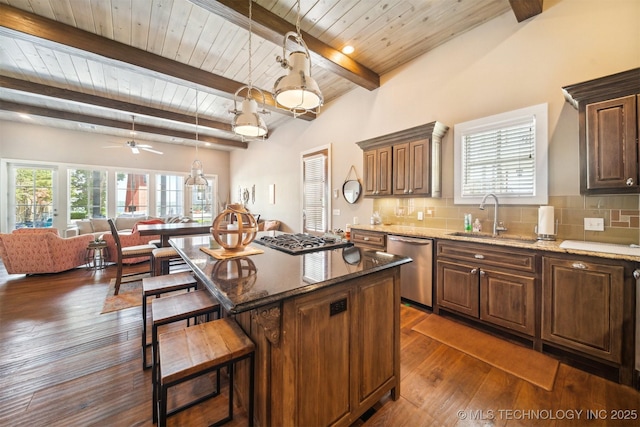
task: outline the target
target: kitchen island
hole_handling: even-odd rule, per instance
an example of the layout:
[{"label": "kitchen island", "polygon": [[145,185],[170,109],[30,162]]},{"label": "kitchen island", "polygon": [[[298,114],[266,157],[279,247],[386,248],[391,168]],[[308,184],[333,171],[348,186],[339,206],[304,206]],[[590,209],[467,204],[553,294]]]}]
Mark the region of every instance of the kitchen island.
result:
[{"label": "kitchen island", "polygon": [[[234,316],[256,345],[255,412],[256,424],[260,426],[301,426],[350,425],[388,392],[395,401],[399,396],[400,374],[400,266],[412,259],[353,247],[293,255],[253,243],[252,248],[263,250],[261,254],[223,260],[216,259],[200,249],[209,245],[209,237],[171,238],[170,243],[193,270],[199,280],[218,300],[227,313]],[[242,402],[248,401],[246,370],[240,365],[237,374],[237,391]]]}]

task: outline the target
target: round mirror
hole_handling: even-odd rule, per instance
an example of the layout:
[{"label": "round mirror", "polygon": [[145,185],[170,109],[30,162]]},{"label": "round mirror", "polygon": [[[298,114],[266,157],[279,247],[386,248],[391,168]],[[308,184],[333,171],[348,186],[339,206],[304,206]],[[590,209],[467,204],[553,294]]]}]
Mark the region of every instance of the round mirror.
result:
[{"label": "round mirror", "polygon": [[342,191],[344,197],[347,202],[351,204],[355,203],[358,199],[360,195],[362,190],[362,186],[358,180],[349,180],[344,182]]}]

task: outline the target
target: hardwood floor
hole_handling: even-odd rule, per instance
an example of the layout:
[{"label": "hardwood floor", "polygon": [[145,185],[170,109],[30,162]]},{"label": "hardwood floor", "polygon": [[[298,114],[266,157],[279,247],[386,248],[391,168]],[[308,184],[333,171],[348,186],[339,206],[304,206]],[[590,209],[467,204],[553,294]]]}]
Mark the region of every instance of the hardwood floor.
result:
[{"label": "hardwood floor", "polygon": [[[140,335],[141,331],[140,308],[133,308],[100,315],[109,280],[115,275],[115,266],[99,272],[78,269],[60,274],[35,276],[8,275],[0,263],[0,426],[151,426],[151,373],[141,369]],[[376,405],[374,413],[356,425],[369,426],[633,426],[640,425],[640,393],[629,387],[619,385],[562,364],[552,393],[541,389],[411,330],[412,326],[431,314],[402,306],[401,354],[402,372],[401,397],[396,403],[387,398]],[[169,426],[196,426],[211,423],[226,404],[213,399],[169,419]],[[246,415],[239,407],[230,426],[246,425]],[[634,410],[636,420],[612,420],[615,415],[632,416]],[[591,419],[586,418],[590,409]]]}]

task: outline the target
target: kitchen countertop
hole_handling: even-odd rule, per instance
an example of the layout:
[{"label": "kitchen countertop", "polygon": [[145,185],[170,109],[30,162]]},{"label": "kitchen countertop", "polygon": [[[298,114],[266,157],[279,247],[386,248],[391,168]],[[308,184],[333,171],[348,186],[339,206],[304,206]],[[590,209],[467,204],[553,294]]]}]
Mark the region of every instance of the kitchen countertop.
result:
[{"label": "kitchen countertop", "polygon": [[347,248],[321,251],[299,255],[292,255],[254,243],[250,244],[251,248],[265,250],[262,254],[219,260],[202,251],[200,247],[209,247],[209,236],[193,236],[195,237],[173,238],[168,241],[192,269],[197,276],[228,312],[235,314],[278,302],[288,298],[300,295],[411,262],[411,258],[382,253],[352,246]]},{"label": "kitchen countertop", "polygon": [[477,237],[473,235],[488,236],[484,233],[464,233],[467,235],[451,235],[457,231],[451,230],[395,225],[352,225],[351,229],[374,231],[403,236],[442,239],[455,241],[481,243],[491,245],[505,246],[533,250],[562,253],[591,256],[603,258],[640,262],[640,256],[628,255],[586,250],[570,249],[560,247],[562,240],[550,241],[534,241],[534,237],[505,236],[501,236],[497,238]]}]

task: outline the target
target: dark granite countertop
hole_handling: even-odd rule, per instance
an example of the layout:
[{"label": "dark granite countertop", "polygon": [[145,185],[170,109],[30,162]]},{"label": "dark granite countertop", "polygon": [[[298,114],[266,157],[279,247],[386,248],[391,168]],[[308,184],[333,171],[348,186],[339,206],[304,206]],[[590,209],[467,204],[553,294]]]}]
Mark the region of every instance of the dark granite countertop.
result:
[{"label": "dark granite countertop", "polygon": [[224,260],[219,260],[202,251],[199,247],[209,247],[209,235],[169,239],[170,243],[186,261],[196,275],[220,302],[223,307],[231,313],[238,313],[275,303],[289,298],[341,283],[359,277],[411,262],[410,258],[372,251],[354,247],[321,251],[300,255],[292,255],[254,243],[249,247],[264,250],[265,253]]}]

